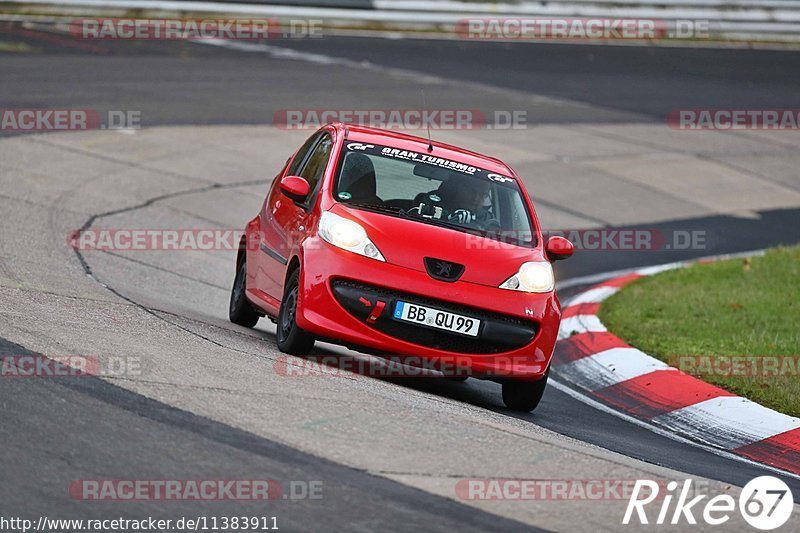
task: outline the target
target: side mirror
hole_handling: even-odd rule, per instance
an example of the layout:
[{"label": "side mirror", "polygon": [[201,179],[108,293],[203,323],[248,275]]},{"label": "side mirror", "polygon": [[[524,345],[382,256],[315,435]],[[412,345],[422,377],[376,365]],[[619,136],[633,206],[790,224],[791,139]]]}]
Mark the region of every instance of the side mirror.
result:
[{"label": "side mirror", "polygon": [[566,238],[559,236],[551,236],[546,243],[545,250],[548,258],[551,262],[558,260],[565,259],[573,255],[574,247],[572,243]]},{"label": "side mirror", "polygon": [[291,199],[296,202],[301,203],[306,199],[310,191],[309,183],[302,177],[298,176],[285,176],[280,183],[280,189],[282,193]]}]

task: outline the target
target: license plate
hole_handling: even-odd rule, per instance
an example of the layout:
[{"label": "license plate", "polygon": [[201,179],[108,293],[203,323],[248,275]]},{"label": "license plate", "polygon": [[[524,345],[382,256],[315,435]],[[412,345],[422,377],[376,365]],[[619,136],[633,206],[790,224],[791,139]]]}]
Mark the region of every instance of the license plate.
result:
[{"label": "license plate", "polygon": [[474,337],[477,337],[481,321],[477,319],[445,311],[398,300],[393,315],[395,319],[421,325]]}]

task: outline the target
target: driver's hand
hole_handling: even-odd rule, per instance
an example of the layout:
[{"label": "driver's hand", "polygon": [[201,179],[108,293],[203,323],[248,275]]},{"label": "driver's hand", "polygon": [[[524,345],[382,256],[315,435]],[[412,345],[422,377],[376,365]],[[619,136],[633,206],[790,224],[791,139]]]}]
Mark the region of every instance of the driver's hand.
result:
[{"label": "driver's hand", "polygon": [[448,220],[450,221],[457,222],[463,224],[473,223],[476,219],[476,215],[470,211],[463,209],[458,209],[449,215]]}]

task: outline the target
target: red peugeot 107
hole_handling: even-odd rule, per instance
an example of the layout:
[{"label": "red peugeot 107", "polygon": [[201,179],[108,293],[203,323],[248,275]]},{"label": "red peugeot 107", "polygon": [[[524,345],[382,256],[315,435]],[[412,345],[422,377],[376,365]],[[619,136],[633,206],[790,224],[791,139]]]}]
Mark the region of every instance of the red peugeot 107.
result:
[{"label": "red peugeot 107", "polygon": [[504,403],[511,409],[532,411],[543,396],[560,322],[560,305],[555,293],[552,261],[570,256],[574,246],[563,237],[552,237],[544,244],[531,201],[514,171],[500,160],[410,135],[353,125],[331,124],[320,129],[304,143],[275,178],[259,214],[248,223],[240,246],[230,304],[230,320],[251,328],[264,314],[277,323],[277,346],[289,354],[308,354],[317,338],[367,352],[435,362],[432,367],[459,378],[467,375],[501,382]]}]

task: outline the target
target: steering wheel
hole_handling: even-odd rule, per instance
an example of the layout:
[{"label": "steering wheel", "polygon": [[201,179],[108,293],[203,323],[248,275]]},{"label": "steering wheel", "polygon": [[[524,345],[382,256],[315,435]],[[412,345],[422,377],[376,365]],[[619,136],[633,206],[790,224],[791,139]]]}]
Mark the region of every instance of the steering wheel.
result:
[{"label": "steering wheel", "polygon": [[484,226],[484,230],[491,233],[499,233],[502,227],[498,219],[492,218],[485,221]]}]

